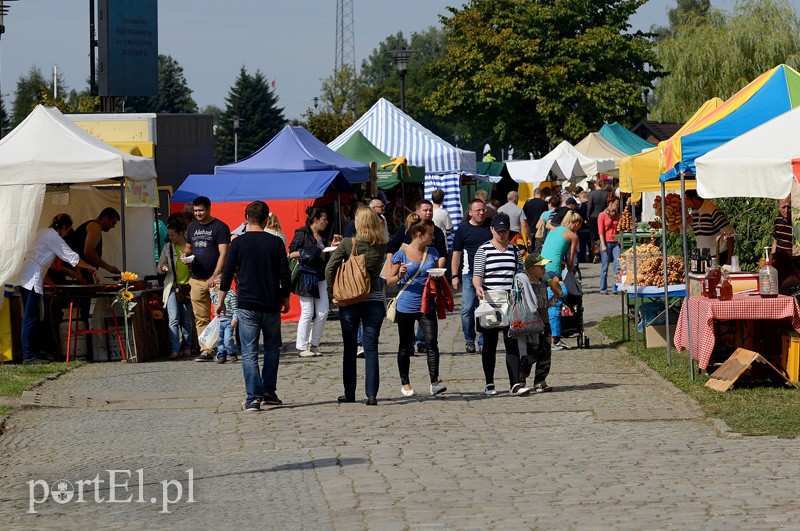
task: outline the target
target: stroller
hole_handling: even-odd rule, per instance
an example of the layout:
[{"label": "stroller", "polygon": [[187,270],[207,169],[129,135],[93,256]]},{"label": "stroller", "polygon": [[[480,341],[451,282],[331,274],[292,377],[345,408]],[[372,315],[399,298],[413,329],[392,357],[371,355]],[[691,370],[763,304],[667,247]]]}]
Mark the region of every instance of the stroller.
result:
[{"label": "stroller", "polygon": [[[590,339],[585,336],[583,316],[584,311],[583,302],[583,293],[581,283],[581,273],[576,263],[572,276],[568,274],[564,280],[568,292],[563,301],[561,320],[561,337],[577,337],[577,348],[590,348]],[[569,275],[574,281],[568,280]]]}]

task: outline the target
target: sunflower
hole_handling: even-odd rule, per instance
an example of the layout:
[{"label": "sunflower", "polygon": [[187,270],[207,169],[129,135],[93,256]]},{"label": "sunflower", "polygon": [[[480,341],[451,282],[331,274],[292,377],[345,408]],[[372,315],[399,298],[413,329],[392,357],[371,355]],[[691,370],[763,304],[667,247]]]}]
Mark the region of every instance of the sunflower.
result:
[{"label": "sunflower", "polygon": [[162,311],[157,309],[153,309],[152,311],[151,309],[151,314],[152,318],[157,320],[163,318],[163,313]]},{"label": "sunflower", "polygon": [[125,271],[121,273],[121,276],[122,280],[130,282],[135,281],[138,279],[138,275],[134,273]]},{"label": "sunflower", "polygon": [[120,294],[121,297],[127,301],[131,301],[134,297],[133,293],[127,290],[123,290]]}]

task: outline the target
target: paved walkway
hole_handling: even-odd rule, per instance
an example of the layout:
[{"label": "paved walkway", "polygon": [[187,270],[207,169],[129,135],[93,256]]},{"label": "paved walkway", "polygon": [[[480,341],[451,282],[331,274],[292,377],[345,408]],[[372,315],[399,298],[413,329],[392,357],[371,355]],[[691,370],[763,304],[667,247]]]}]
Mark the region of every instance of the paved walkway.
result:
[{"label": "paved walkway", "polygon": [[[418,529],[549,528],[798,528],[800,503],[794,499],[798,466],[798,440],[721,437],[693,403],[655,375],[639,369],[633,360],[590,330],[592,349],[555,352],[550,384],[557,388],[553,393],[523,397],[484,398],[480,357],[460,354],[463,345],[458,318],[450,316],[442,328],[442,377],[450,389],[444,396],[428,398],[424,358],[412,359],[412,382],[422,396],[402,399],[394,355],[397,339],[396,326],[386,323],[381,337],[381,389],[378,407],[334,402],[341,391],[338,322],[328,324],[324,356],[305,360],[289,354],[281,359],[279,393],[286,404],[256,414],[237,411],[243,390],[240,366],[165,361],[136,365],[92,364],[39,387],[42,397],[71,407],[26,407],[13,412],[0,439],[0,506],[3,527],[118,528]],[[617,298],[587,295],[587,324],[619,310]],[[115,499],[133,498],[130,503],[109,503],[109,469],[130,470],[133,477],[117,476],[117,485],[127,481],[130,489],[114,488]],[[79,481],[97,478],[105,483],[84,485],[84,503],[77,503]],[[587,285],[597,286],[597,266],[584,267]],[[498,389],[507,390],[504,365],[497,363]],[[56,503],[56,494],[73,492],[72,501]],[[45,498],[45,482],[54,491],[45,502],[30,504]],[[165,488],[168,500],[181,500],[164,508]]]}]

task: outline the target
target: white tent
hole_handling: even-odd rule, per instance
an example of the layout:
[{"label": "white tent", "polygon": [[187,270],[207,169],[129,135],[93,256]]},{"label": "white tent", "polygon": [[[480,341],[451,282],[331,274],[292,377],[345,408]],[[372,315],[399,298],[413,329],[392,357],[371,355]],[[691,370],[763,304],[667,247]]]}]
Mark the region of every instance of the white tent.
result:
[{"label": "white tent", "polygon": [[563,141],[554,149],[540,159],[534,160],[506,161],[506,166],[512,179],[520,183],[539,183],[546,180],[551,171],[560,181],[579,179],[575,184],[586,187],[586,182],[597,174],[612,171],[615,163],[609,158],[596,158],[585,155],[579,151],[567,141]]},{"label": "white tent", "polygon": [[458,225],[462,216],[460,197],[460,173],[465,172],[475,173],[476,169],[476,154],[453,146],[424,127],[384,98],[381,98],[349,128],[327,146],[336,151],[358,130],[376,147],[391,157],[406,157],[410,165],[425,166],[425,195],[429,198],[431,193],[437,188],[441,188],[445,193],[444,206],[450,214],[454,224]]},{"label": "white tent", "polygon": [[799,106],[737,137],[696,159],[696,182],[698,195],[706,198],[729,197],[759,197],[781,199],[789,196],[792,188],[792,182],[800,172],[800,111]]},{"label": "white tent", "polygon": [[611,159],[615,168],[600,173],[606,173],[618,178],[619,170],[620,160],[628,155],[616,147],[603,136],[598,133],[590,133],[575,146],[576,150],[585,155],[599,160],[606,159]]},{"label": "white tent", "polygon": [[[154,159],[133,156],[107,145],[67,119],[57,109],[37,106],[28,117],[0,141],[0,226],[5,227],[0,236],[0,281],[4,284],[17,272],[38,228],[48,224],[40,221],[44,207],[47,185],[97,184],[118,182],[123,176],[136,181],[152,180],[156,178]],[[62,191],[52,194],[48,211],[56,208],[70,213],[70,196]],[[138,230],[148,235],[145,249],[153,250],[152,231],[152,208],[150,225]],[[81,223],[76,213],[72,218],[76,224]],[[141,242],[133,250],[141,249]],[[131,246],[126,245],[130,254]]]}]

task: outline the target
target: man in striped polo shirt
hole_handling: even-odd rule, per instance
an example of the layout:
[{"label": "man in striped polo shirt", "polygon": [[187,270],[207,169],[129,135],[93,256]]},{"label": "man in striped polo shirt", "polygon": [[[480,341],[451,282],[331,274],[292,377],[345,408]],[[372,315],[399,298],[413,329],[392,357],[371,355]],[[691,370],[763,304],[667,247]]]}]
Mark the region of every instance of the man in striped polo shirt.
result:
[{"label": "man in striped polo shirt", "polygon": [[[472,280],[478,299],[483,300],[485,290],[503,290],[510,294],[516,274],[522,271],[519,255],[515,247],[508,242],[510,223],[509,215],[503,213],[499,213],[492,217],[491,226],[492,239],[479,247],[475,255]],[[519,383],[519,372],[520,354],[517,340],[508,336],[508,327],[481,329],[484,340],[482,354],[482,363],[486,381],[484,395],[491,396],[497,394],[494,382],[494,376],[498,338],[502,335],[506,351],[506,363],[510,384],[510,395],[515,396],[523,396],[529,394],[530,390]]]},{"label": "man in striped polo shirt", "polygon": [[[713,256],[719,255],[719,266],[730,263],[730,258],[733,254],[734,244],[732,236],[734,231],[724,213],[713,203],[698,196],[696,190],[687,190],[685,193],[686,201],[692,209],[692,229],[695,233],[698,249],[708,248]],[[731,235],[718,243],[717,237],[725,232]]]},{"label": "man in striped polo shirt", "polygon": [[793,233],[791,219],[791,196],[778,201],[779,210],[779,214],[776,218],[774,224],[774,240],[772,248],[773,253],[777,250],[782,250],[792,255],[792,247]]}]

